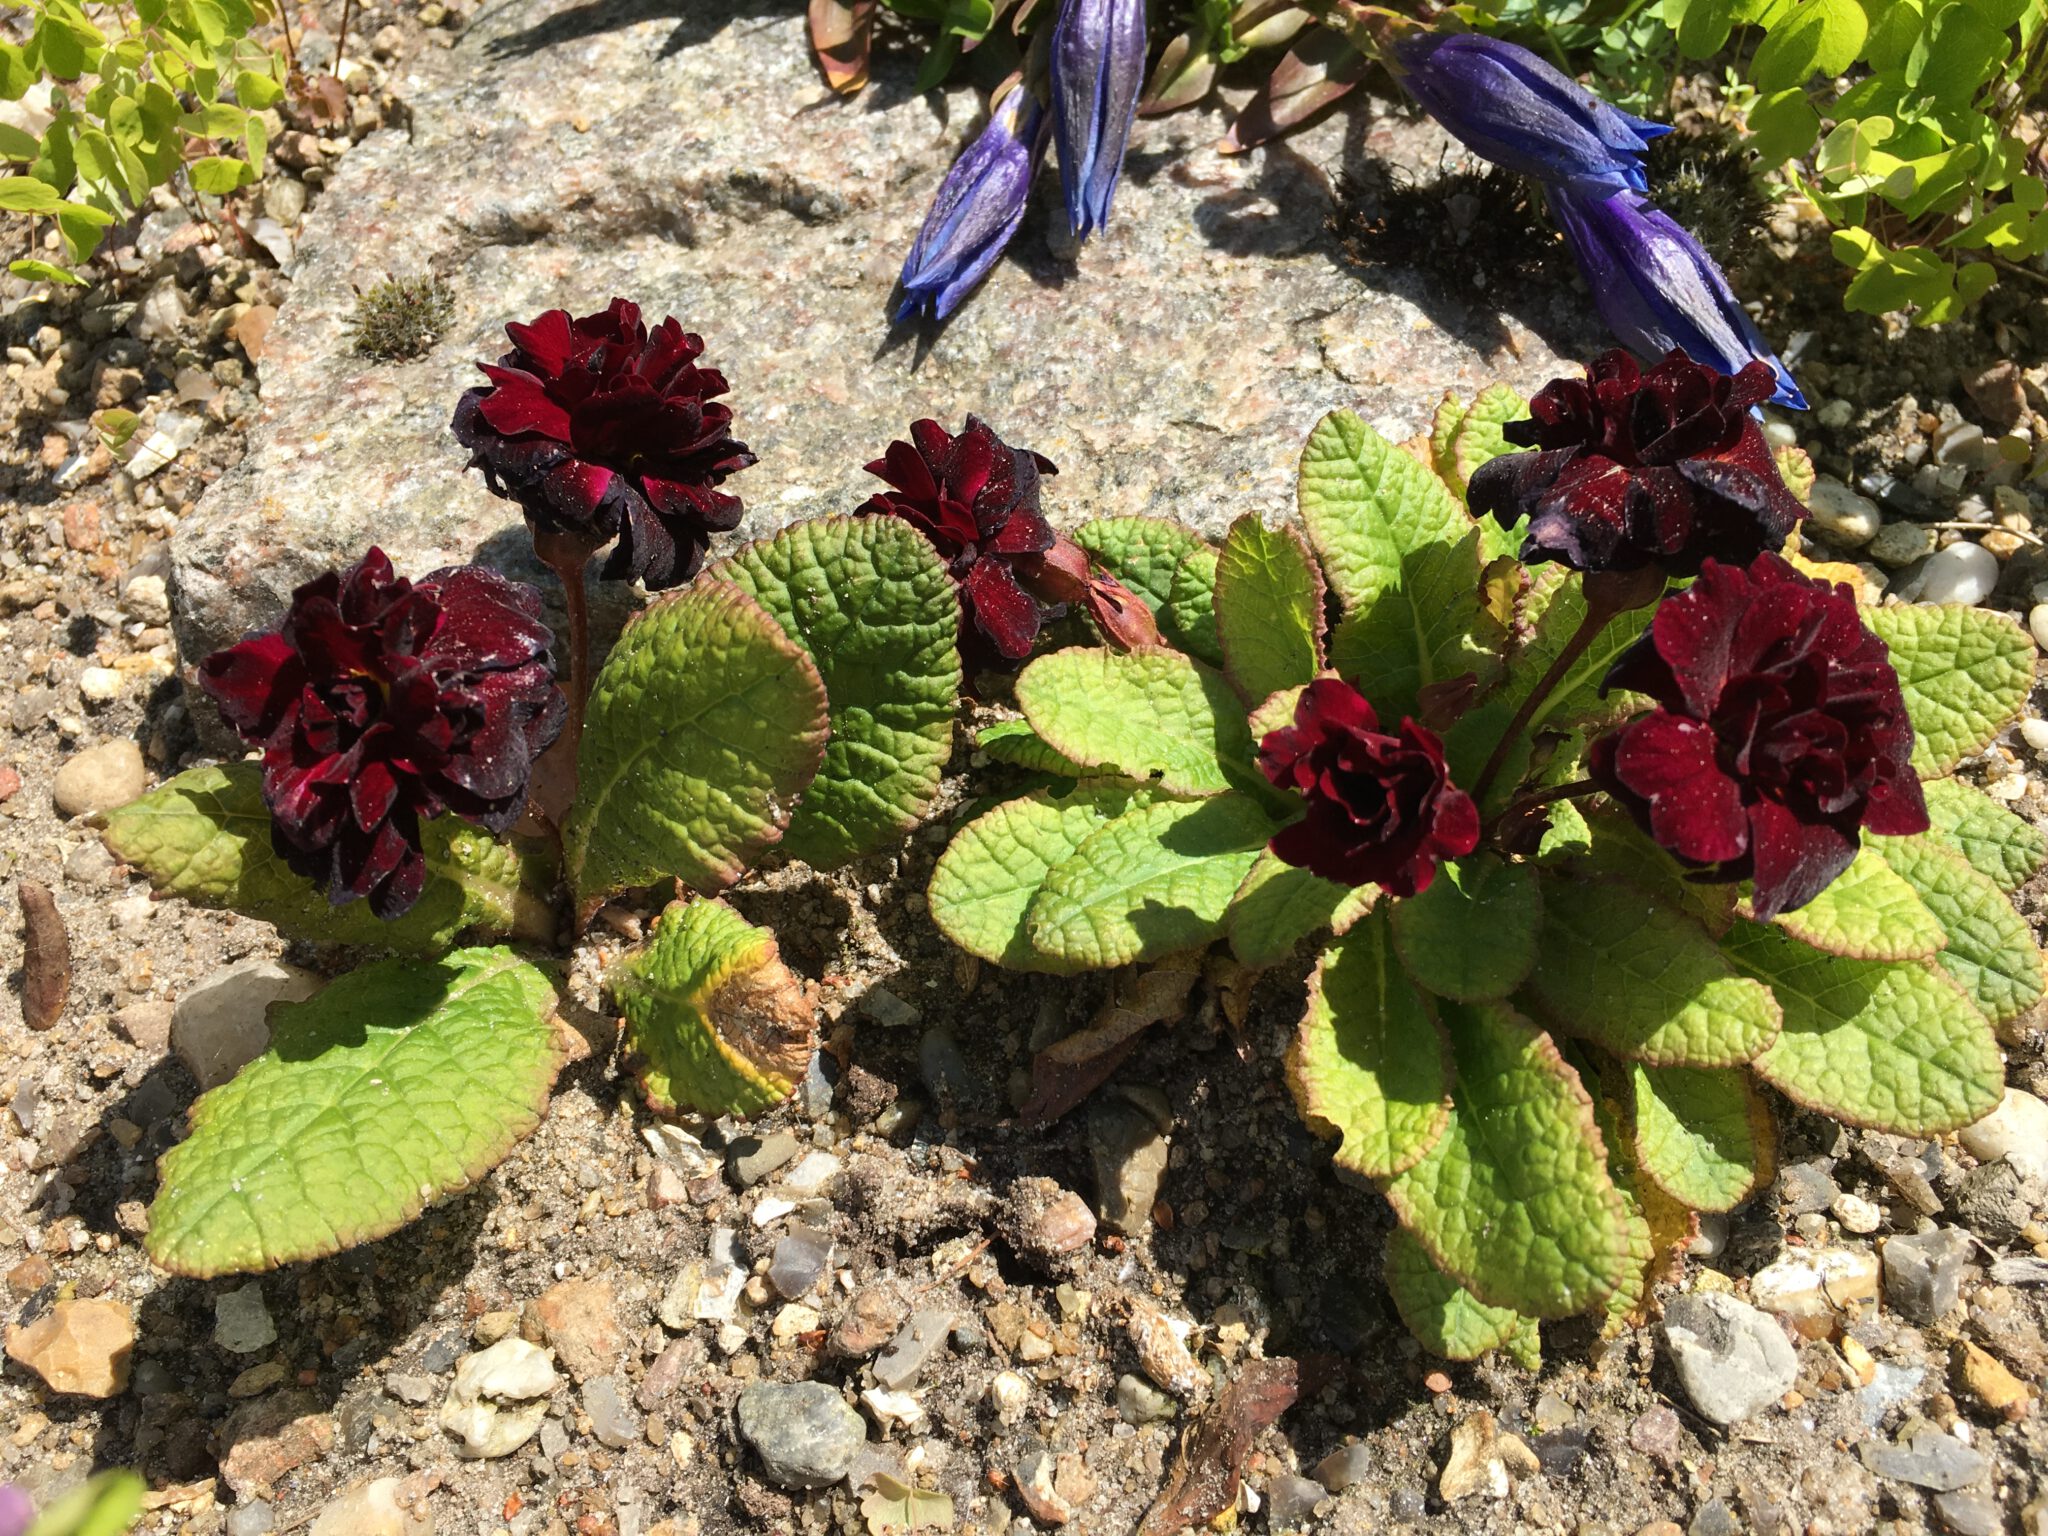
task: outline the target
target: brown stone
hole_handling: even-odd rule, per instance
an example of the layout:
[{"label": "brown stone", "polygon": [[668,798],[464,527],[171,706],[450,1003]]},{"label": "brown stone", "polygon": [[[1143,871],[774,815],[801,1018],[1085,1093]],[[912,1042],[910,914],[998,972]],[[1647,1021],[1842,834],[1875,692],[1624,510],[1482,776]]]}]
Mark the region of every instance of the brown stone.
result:
[{"label": "brown stone", "polygon": [[567,1280],[556,1284],[529,1305],[540,1333],[578,1384],[610,1372],[626,1348],[627,1338],[618,1321],[614,1288],[608,1278]]},{"label": "brown stone", "polygon": [[2030,1408],[2031,1390],[1995,1357],[1967,1340],[1957,1340],[1951,1353],[1951,1378],[1955,1388],[1968,1402],[2010,1420],[2025,1417]]},{"label": "brown stone", "polygon": [[276,308],[268,305],[252,305],[229,327],[229,334],[252,362],[262,357],[269,332],[277,316]]},{"label": "brown stone", "polygon": [[87,553],[97,548],[103,536],[101,510],[98,504],[93,502],[74,502],[64,508],[61,519],[65,543],[70,550]]},{"label": "brown stone", "polygon": [[10,1269],[6,1278],[7,1285],[16,1295],[28,1296],[50,1283],[54,1276],[54,1270],[47,1260],[39,1255],[30,1255]]},{"label": "brown stone", "polygon": [[1515,1479],[1535,1475],[1542,1465],[1531,1449],[1517,1435],[1501,1431],[1492,1413],[1479,1409],[1458,1423],[1452,1430],[1450,1448],[1439,1482],[1439,1495],[1448,1503],[1478,1493],[1497,1499],[1506,1498]]},{"label": "brown stone", "polygon": [[832,1330],[830,1341],[833,1351],[847,1359],[863,1359],[873,1354],[892,1338],[907,1314],[907,1309],[894,1291],[884,1285],[871,1283],[858,1290]]},{"label": "brown stone", "polygon": [[21,787],[22,781],[18,771],[12,764],[0,764],[0,803],[4,803],[18,793]]},{"label": "brown stone", "polygon": [[228,1448],[220,1463],[223,1477],[240,1499],[265,1496],[283,1476],[330,1451],[337,1438],[336,1423],[311,1393],[294,1390],[248,1404],[229,1419],[220,1436]]},{"label": "brown stone", "polygon": [[95,1300],[61,1301],[28,1326],[10,1329],[5,1343],[8,1356],[41,1377],[53,1391],[99,1398],[115,1397],[127,1389],[136,1330],[126,1304]]}]

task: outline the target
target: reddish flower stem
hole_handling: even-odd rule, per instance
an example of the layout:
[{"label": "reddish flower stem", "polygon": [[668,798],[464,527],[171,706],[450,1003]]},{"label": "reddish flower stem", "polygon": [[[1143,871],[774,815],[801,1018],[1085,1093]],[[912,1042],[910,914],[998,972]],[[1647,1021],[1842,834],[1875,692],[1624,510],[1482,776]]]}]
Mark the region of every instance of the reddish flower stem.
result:
[{"label": "reddish flower stem", "polygon": [[559,742],[573,763],[578,751],[590,687],[589,618],[584,576],[587,564],[603,540],[572,532],[535,530],[532,537],[537,556],[554,571],[562,583],[569,628],[569,674],[565,692],[568,716]]}]

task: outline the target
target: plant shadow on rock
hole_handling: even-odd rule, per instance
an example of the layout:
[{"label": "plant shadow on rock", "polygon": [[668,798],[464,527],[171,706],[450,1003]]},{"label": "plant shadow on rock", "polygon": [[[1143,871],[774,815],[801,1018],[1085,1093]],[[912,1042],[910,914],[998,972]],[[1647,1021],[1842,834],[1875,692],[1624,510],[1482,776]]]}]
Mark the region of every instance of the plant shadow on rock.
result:
[{"label": "plant shadow on rock", "polygon": [[655,54],[663,59],[710,40],[731,24],[803,14],[801,0],[596,0],[549,15],[531,26],[490,40],[485,47],[494,60],[532,57],[547,50],[655,20],[672,19],[677,23]]}]

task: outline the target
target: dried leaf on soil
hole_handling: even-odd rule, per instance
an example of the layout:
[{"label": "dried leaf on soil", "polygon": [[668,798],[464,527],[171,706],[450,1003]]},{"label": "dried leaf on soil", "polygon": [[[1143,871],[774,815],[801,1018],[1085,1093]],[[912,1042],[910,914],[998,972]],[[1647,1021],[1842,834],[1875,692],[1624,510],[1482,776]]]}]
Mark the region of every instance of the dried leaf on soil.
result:
[{"label": "dried leaf on soil", "polygon": [[23,1017],[29,1028],[40,1032],[52,1028],[62,1015],[72,979],[70,946],[66,928],[51,891],[42,884],[25,879],[17,883],[24,924],[24,950]]},{"label": "dried leaf on soil", "polygon": [[1250,1360],[1214,1404],[1183,1436],[1180,1457],[1166,1485],[1139,1527],[1139,1536],[1169,1536],[1185,1529],[1202,1527],[1234,1504],[1241,1483],[1243,1466],[1255,1439],[1295,1402],[1300,1391],[1297,1363],[1290,1358]]}]

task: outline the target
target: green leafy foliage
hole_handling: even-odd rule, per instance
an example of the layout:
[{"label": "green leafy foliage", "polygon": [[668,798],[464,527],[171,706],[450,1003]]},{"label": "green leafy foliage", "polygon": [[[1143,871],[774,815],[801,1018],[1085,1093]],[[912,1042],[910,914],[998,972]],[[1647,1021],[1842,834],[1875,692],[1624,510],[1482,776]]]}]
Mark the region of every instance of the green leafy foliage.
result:
[{"label": "green leafy foliage", "polygon": [[1923,790],[1931,822],[1931,834],[1959,852],[1969,863],[2008,893],[2019,889],[2048,859],[2048,835],[1979,791],[1951,778],[1924,782]]},{"label": "green leafy foliage", "polygon": [[1172,598],[1175,579],[1184,560],[1209,547],[1199,534],[1181,524],[1138,515],[1095,520],[1078,528],[1073,537],[1092,559],[1148,605],[1167,639],[1179,643],[1173,628]]},{"label": "green leafy foliage", "polygon": [[1648,1066],[1638,1063],[1630,1064],[1634,1156],[1643,1171],[1674,1199],[1698,1210],[1725,1211],[1734,1208],[1771,1177],[1775,1159],[1775,1133],[1769,1107],[1743,1071]]},{"label": "green leafy foliage", "polygon": [[245,761],[187,770],[151,793],[108,814],[104,838],[114,856],[144,872],[158,893],[268,921],[289,937],[423,954],[437,952],[463,932],[551,938],[555,921],[547,898],[556,874],[553,858],[538,841],[502,842],[451,816],[426,826],[423,846],[430,873],[420,900],[400,919],[378,919],[363,901],[333,906],[321,885],[292,871],[274,851],[269,814],[262,800],[260,763]]},{"label": "green leafy foliage", "polygon": [[132,1529],[142,1514],[149,1485],[139,1473],[126,1470],[112,1470],[99,1473],[59,1496],[40,1510],[27,1536],[119,1536]]},{"label": "green leafy foliage", "polygon": [[2009,616],[1960,605],[1901,605],[1867,611],[1866,623],[1887,644],[1915,733],[1913,767],[1925,778],[1947,773],[1965,758],[1983,749],[2023,707],[2033,682],[2036,649],[2029,635]]},{"label": "green leafy foliage", "polygon": [[1510,1308],[1488,1306],[1437,1268],[1422,1245],[1404,1229],[1398,1227],[1388,1239],[1384,1267],[1385,1280],[1403,1322],[1426,1350],[1443,1358],[1459,1361],[1472,1360],[1500,1346],[1520,1354],[1517,1346],[1526,1339],[1530,1348],[1535,1348],[1540,1325]]},{"label": "green leafy foliage", "polygon": [[[1467,1003],[1504,998],[1518,988],[1535,966],[1539,933],[1543,924],[1543,901],[1534,867],[1481,854],[1443,866],[1427,890],[1391,906],[1392,941],[1404,965],[1420,986],[1440,996]],[[1484,943],[1474,942],[1480,933],[1487,935]]]},{"label": "green leafy foliage", "polygon": [[1855,958],[1885,960],[1923,959],[1937,954],[1948,941],[1948,931],[1915,890],[1875,848],[1864,848],[1848,869],[1807,905],[1775,919],[1780,927],[1821,951]]},{"label": "green leafy foliage", "polygon": [[1218,552],[1205,544],[1189,552],[1176,568],[1167,601],[1160,615],[1164,634],[1182,649],[1210,665],[1221,667],[1225,659],[1219,641],[1214,593],[1219,561]]},{"label": "green leafy foliage", "polygon": [[826,751],[828,708],[824,686],[810,657],[756,601],[732,583],[700,579],[690,587],[662,596],[629,624],[594,681],[580,756],[578,797],[564,830],[567,871],[580,906],[589,907],[613,892],[672,876],[700,893],[723,889],[779,838]]},{"label": "green leafy foliage", "polygon": [[231,1081],[202,1095],[191,1111],[191,1136],[164,1156],[146,1242],[151,1258],[174,1273],[203,1277],[260,1270],[329,1254],[398,1229],[431,1201],[480,1179],[539,1121],[560,1060],[551,1021],[557,994],[548,975],[504,949],[470,949],[434,961],[386,960],[341,976],[307,1002],[274,1007],[271,1046]]},{"label": "green leafy foliage", "polygon": [[1291,529],[1269,530],[1254,513],[1233,522],[1217,562],[1215,581],[1215,622],[1225,674],[1244,700],[1256,704],[1283,689],[1305,685],[1323,668],[1324,590],[1321,575],[1300,536]]},{"label": "green leafy foliage", "polygon": [[1050,653],[1029,664],[1017,681],[1017,701],[1032,729],[1054,750],[1085,767],[1156,780],[1163,789],[1181,795],[1217,794],[1254,776],[1252,744],[1242,703],[1218,671],[1174,650],[1156,649],[1122,653],[1100,648],[1078,648]]},{"label": "green leafy foliage", "polygon": [[1963,855],[1930,834],[1900,838],[1874,838],[1875,852],[1915,890],[1943,931],[1947,942],[1937,959],[1942,968],[1961,985],[1982,1012],[1995,1023],[2018,1016],[2039,1001],[2044,991],[2042,960],[2029,927],[1993,879],[1971,865]]},{"label": "green leafy foliage", "polygon": [[1233,954],[1245,965],[1261,969],[1285,958],[1302,940],[1327,927],[1341,924],[1348,910],[1374,895],[1372,887],[1358,893],[1283,862],[1269,851],[1259,855],[1234,898],[1228,918],[1228,932]]}]

